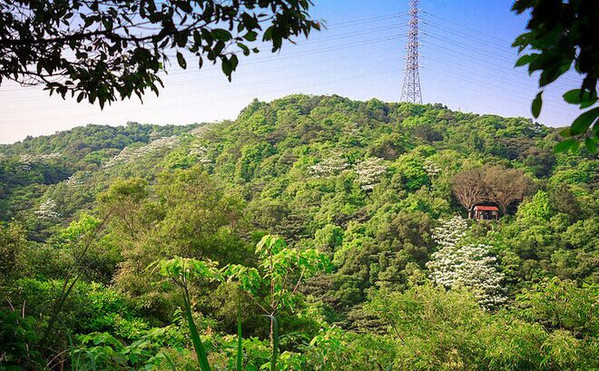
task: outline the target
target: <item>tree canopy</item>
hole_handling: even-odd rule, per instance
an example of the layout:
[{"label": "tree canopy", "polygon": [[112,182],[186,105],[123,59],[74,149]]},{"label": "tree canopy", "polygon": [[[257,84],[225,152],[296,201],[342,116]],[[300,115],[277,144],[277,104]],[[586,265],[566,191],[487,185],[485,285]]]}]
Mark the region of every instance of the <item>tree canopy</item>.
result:
[{"label": "tree canopy", "polygon": [[230,79],[239,62],[239,56],[258,52],[265,42],[274,52],[282,48],[283,42],[303,35],[307,37],[311,31],[320,29],[320,24],[311,18],[308,12],[312,4],[310,0],[248,0],[218,1],[214,0],[124,1],[39,0],[33,1],[11,0],[0,2],[0,84],[7,79],[26,85],[43,84],[50,93],[58,93],[64,98],[69,94],[79,101],[86,99],[91,103],[97,102],[101,105],[136,95],[140,98],[147,89],[157,93],[163,84],[159,74],[166,71],[170,60],[175,58],[180,68],[187,68],[187,60],[195,59],[200,69],[207,62],[220,63],[224,74]]}]

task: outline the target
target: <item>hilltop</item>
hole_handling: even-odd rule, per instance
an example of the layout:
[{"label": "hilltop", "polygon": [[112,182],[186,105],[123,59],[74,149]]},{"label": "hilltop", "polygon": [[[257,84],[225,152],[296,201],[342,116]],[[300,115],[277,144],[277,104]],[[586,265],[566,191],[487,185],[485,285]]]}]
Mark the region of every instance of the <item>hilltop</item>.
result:
[{"label": "hilltop", "polygon": [[[255,101],[244,110],[236,121],[217,124],[192,125],[183,127],[147,125],[131,123],[123,127],[97,126],[92,125],[37,138],[29,138],[19,143],[1,146],[3,191],[5,200],[26,192],[30,201],[37,200],[60,184],[79,183],[93,175],[98,178],[109,179],[134,175],[152,179],[163,169],[186,168],[202,162],[206,170],[234,185],[252,189],[250,185],[293,174],[292,170],[303,166],[303,171],[322,161],[344,161],[351,166],[364,159],[377,157],[389,165],[401,156],[406,158],[416,154],[420,159],[450,157],[456,152],[455,162],[467,159],[490,163],[501,163],[524,169],[540,179],[547,179],[558,169],[552,147],[557,139],[556,130],[521,118],[506,118],[490,115],[477,115],[451,111],[441,105],[386,104],[380,101],[356,102],[341,97],[291,96],[268,103]],[[18,205],[5,205],[4,221],[14,217],[20,210]],[[69,217],[82,204],[61,210],[61,214]],[[277,165],[276,171],[265,169]]]}]

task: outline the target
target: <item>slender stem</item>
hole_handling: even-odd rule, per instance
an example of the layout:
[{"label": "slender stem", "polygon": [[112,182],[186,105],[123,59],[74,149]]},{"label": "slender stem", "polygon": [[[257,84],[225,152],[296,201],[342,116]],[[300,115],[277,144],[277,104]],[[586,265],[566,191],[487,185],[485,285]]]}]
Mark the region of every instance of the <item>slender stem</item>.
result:
[{"label": "slender stem", "polygon": [[242,371],[242,363],[243,359],[242,346],[242,326],[241,309],[241,305],[239,302],[238,306],[238,310],[237,337],[238,335],[237,342],[237,371]]},{"label": "slender stem", "polygon": [[301,283],[306,270],[307,269],[303,268],[299,278],[298,279],[294,288],[293,289],[292,294],[295,294]]},{"label": "slender stem", "polygon": [[211,371],[207,358],[206,353],[193,318],[191,309],[191,305],[187,286],[184,281],[181,285],[183,287],[184,295],[184,301],[185,311],[192,340],[196,353],[200,367],[202,371]]},{"label": "slender stem", "polygon": [[271,317],[270,315],[271,321],[271,326],[273,329],[272,350],[271,367],[271,371],[276,371],[277,367],[276,365],[278,356],[278,337],[279,339],[278,330],[278,324],[275,316],[273,314]]}]

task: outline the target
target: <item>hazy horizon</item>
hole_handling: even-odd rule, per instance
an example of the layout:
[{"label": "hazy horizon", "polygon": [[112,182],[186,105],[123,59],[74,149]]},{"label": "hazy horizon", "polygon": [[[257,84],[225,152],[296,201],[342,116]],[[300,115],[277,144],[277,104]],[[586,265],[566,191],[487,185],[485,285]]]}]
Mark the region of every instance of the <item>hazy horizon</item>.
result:
[{"label": "hazy horizon", "polygon": [[[164,123],[142,122],[130,120],[122,123],[92,123],[77,125],[50,133],[45,133],[37,135],[29,135],[28,137],[37,138],[35,137],[50,136],[60,132],[74,129],[78,127],[84,127],[89,125],[96,126],[103,126],[122,127],[126,126],[130,123],[139,124],[145,124],[165,126],[166,125],[173,125],[184,126],[197,124],[204,125],[209,125],[218,124],[227,121],[235,121],[242,110],[248,106],[246,105],[234,117],[228,118],[224,118],[220,120],[210,121],[200,121],[177,124]],[[488,115],[497,115],[493,113],[487,113],[473,112],[455,109],[448,107],[449,110],[461,112],[467,114],[471,114],[483,116]],[[303,93],[299,93],[278,97],[264,102],[269,103],[275,100],[283,99],[291,95],[300,95]],[[26,139],[27,137],[8,143],[4,143],[0,142],[0,145],[8,145],[20,142]],[[506,118],[519,118],[530,119],[529,117],[517,116],[500,116]],[[441,102],[422,103],[427,105],[444,104]],[[359,101],[365,102],[371,99],[379,99],[374,97],[372,98]],[[323,94],[323,96],[328,96],[337,95],[339,94]],[[383,101],[385,103],[402,103],[398,101],[395,102]],[[558,128],[561,126],[554,126],[545,125],[545,126]],[[536,121],[544,125],[541,121],[535,120]],[[253,99],[248,102],[249,105]],[[342,97],[350,99],[349,97]],[[564,127],[568,125],[565,123]]]}]

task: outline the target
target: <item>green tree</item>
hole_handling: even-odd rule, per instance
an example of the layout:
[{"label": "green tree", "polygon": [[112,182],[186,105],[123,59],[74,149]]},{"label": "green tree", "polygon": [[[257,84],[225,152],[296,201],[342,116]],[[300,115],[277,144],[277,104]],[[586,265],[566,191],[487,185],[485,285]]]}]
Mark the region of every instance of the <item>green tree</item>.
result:
[{"label": "green tree", "polygon": [[115,100],[129,98],[134,94],[140,97],[148,88],[158,94],[158,86],[163,85],[158,73],[163,72],[173,52],[181,68],[187,68],[186,58],[192,57],[198,60],[200,69],[205,59],[212,63],[220,62],[224,73],[230,79],[239,62],[238,54],[248,55],[258,51],[259,41],[270,43],[273,52],[281,49],[283,42],[320,29],[320,24],[309,17],[311,2],[302,0],[235,1],[193,0],[157,2],[153,1],[92,2],[63,0],[51,2],[41,0],[28,2],[12,0],[0,2],[0,35],[0,84],[5,80],[13,80],[24,85],[41,84],[52,93],[77,95],[77,101],[88,99],[92,104],[97,100],[101,107]]},{"label": "green tree", "polygon": [[158,268],[162,276],[168,278],[181,289],[184,302],[184,306],[185,316],[200,368],[203,371],[210,371],[210,366],[208,362],[206,349],[200,337],[197,327],[193,318],[193,307],[189,290],[189,282],[194,279],[215,280],[220,278],[220,273],[216,267],[218,262],[209,262],[192,259],[187,259],[178,257],[168,260],[161,260],[151,264],[148,268],[152,269]]},{"label": "green tree", "polygon": [[2,287],[6,280],[10,277],[18,277],[24,275],[27,264],[25,259],[28,246],[25,231],[22,226],[16,223],[2,224],[0,222],[0,287]]},{"label": "green tree", "polygon": [[276,362],[278,350],[278,328],[276,317],[283,309],[292,310],[297,307],[300,286],[307,279],[321,272],[325,272],[329,267],[329,261],[326,255],[314,249],[298,249],[288,248],[283,239],[277,236],[265,235],[258,244],[255,252],[259,259],[259,264],[258,268],[247,267],[242,265],[230,265],[224,270],[229,279],[238,282],[239,286],[270,320],[270,339],[273,350],[271,370],[276,370]]},{"label": "green tree", "polygon": [[529,201],[521,205],[518,210],[518,216],[521,218],[539,218],[547,220],[552,216],[552,210],[549,196],[546,192],[541,190],[536,193]]},{"label": "green tree", "polygon": [[583,287],[579,287],[572,281],[554,278],[535,285],[531,289],[525,290],[517,297],[516,308],[520,309],[515,313],[528,321],[540,323],[548,329],[557,329],[570,331],[579,338],[599,340],[599,310],[596,303],[599,298],[599,288],[595,285]]},{"label": "green tree", "polygon": [[344,233],[343,229],[336,225],[327,224],[323,228],[316,231],[314,239],[315,241],[315,246],[321,251],[332,254],[336,249],[342,245]]}]

